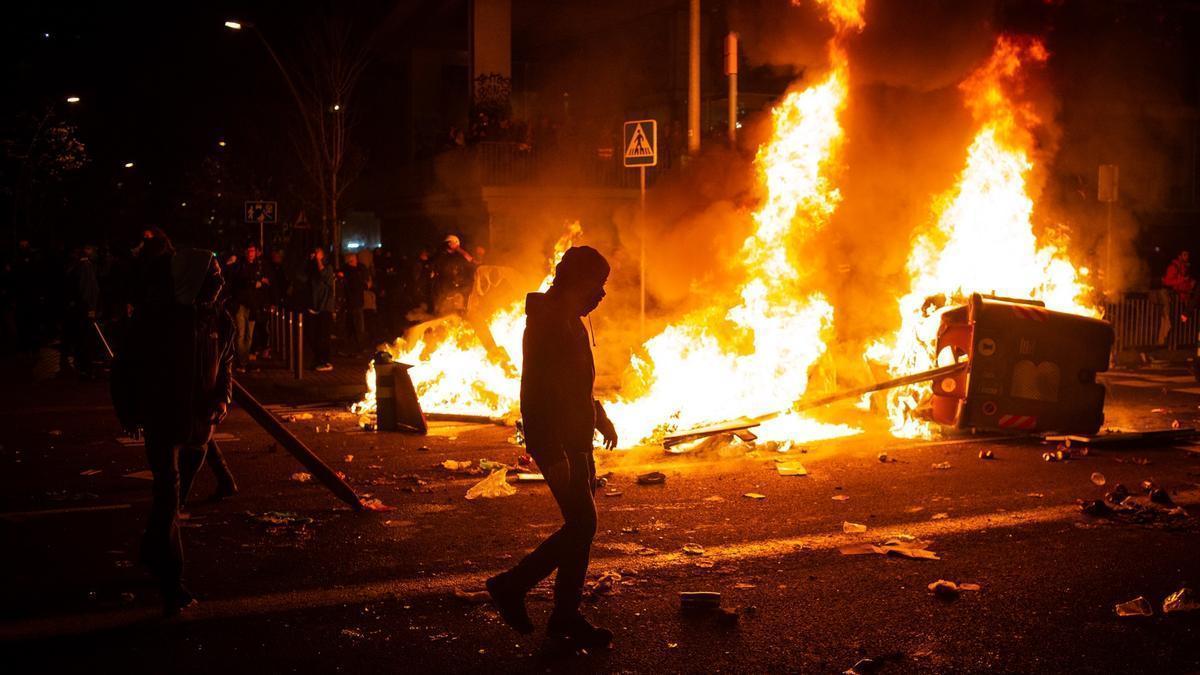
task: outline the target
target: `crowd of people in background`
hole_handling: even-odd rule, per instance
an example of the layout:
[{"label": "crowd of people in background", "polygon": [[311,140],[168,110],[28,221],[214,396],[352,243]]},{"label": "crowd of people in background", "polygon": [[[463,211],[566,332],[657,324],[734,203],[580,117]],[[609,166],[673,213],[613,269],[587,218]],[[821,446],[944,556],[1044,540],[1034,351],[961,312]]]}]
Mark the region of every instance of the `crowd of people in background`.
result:
[{"label": "crowd of people in background", "polygon": [[[268,247],[265,252],[256,244],[217,253],[226,282],[220,298],[235,327],[235,368],[242,372],[272,358],[269,317],[273,311],[305,313],[305,342],[311,351],[304,361],[317,371],[332,371],[334,356],[368,356],[383,342],[391,342],[413,324],[434,317],[466,311],[477,268],[486,252],[480,245],[469,252],[458,235],[446,235],[438,247],[428,247],[406,255],[382,247],[346,252],[337,263],[327,249],[318,246],[305,252]],[[121,324],[129,318],[139,248],[84,245],[61,252],[39,249],[31,240],[22,239],[4,255],[0,279],[0,350],[33,354],[43,347],[58,347],[60,369],[88,379],[96,376],[95,365],[106,358],[105,335],[119,335]]]}]

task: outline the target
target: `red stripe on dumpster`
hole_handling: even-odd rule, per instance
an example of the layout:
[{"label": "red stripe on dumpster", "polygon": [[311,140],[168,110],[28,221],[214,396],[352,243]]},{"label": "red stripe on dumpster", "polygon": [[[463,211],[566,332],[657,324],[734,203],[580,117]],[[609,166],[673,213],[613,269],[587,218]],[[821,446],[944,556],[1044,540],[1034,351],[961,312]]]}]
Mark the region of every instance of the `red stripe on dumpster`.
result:
[{"label": "red stripe on dumpster", "polygon": [[1026,306],[1021,306],[1015,305],[1011,307],[1013,312],[1018,318],[1035,321],[1042,322],[1048,320],[1048,314],[1045,310],[1038,308]]},{"label": "red stripe on dumpster", "polygon": [[1035,429],[1037,422],[1036,416],[1003,415],[998,419],[998,426],[1005,428],[1028,430]]}]

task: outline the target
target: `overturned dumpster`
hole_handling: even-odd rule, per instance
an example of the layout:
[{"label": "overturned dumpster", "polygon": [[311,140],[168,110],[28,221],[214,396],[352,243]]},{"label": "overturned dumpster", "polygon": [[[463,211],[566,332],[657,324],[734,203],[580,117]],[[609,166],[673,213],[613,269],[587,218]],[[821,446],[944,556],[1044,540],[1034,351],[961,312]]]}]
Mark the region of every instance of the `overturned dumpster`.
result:
[{"label": "overturned dumpster", "polygon": [[1113,329],[1107,321],[1045,309],[1043,303],[973,295],[966,305],[949,310],[942,317],[937,345],[939,356],[947,349],[964,367],[933,380],[932,416],[935,421],[948,427],[1015,432],[1054,432],[1082,434],[1094,433],[1102,426],[1105,387],[1096,381],[1096,374],[1107,370],[1114,337]]}]

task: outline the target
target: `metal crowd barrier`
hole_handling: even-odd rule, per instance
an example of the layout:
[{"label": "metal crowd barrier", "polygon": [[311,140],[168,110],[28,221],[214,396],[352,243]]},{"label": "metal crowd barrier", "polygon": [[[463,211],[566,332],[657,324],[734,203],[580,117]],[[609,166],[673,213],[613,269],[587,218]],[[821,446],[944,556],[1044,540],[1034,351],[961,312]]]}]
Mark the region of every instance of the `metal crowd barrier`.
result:
[{"label": "metal crowd barrier", "polygon": [[281,308],[273,307],[267,309],[268,343],[273,357],[283,362],[297,380],[302,379],[304,370],[304,313],[286,310]]},{"label": "metal crowd barrier", "polygon": [[1195,349],[1197,345],[1200,312],[1194,303],[1185,302],[1174,292],[1147,291],[1125,293],[1118,302],[1108,303],[1105,308],[1105,319],[1112,324],[1115,334],[1114,350],[1118,352],[1130,350],[1142,351],[1158,349],[1179,350]]}]

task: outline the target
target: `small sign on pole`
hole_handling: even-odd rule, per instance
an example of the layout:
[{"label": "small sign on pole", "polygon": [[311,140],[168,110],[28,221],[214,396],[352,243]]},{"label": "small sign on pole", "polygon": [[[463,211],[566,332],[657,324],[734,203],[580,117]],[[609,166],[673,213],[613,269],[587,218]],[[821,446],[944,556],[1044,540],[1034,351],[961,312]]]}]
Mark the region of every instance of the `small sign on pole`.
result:
[{"label": "small sign on pole", "polygon": [[623,157],[624,167],[652,167],[657,165],[657,126],[655,120],[636,120],[624,122],[623,144],[624,150]]},{"label": "small sign on pole", "polygon": [[244,204],[244,222],[249,223],[258,223],[275,224],[277,215],[277,201],[246,201]]}]

